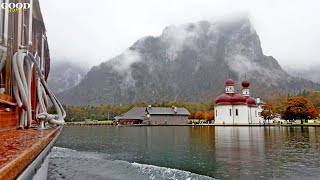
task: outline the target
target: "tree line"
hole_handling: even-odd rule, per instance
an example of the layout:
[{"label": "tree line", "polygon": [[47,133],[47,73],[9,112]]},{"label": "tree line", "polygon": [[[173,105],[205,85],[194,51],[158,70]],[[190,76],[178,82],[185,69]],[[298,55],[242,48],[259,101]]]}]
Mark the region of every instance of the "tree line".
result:
[{"label": "tree line", "polygon": [[[98,120],[99,121],[113,120],[115,116],[119,116],[125,113],[134,107],[146,107],[150,104],[145,103],[135,103],[135,104],[120,106],[105,105],[95,106],[64,106],[67,116],[65,119],[66,122],[72,122],[83,121],[86,119]],[[182,107],[188,109],[191,114],[189,118],[194,119],[199,119],[212,120],[214,117],[213,111],[214,109],[214,101],[208,102],[183,102],[167,101],[165,102],[160,102],[151,104],[153,107],[173,107],[171,106]],[[52,113],[54,113],[52,107],[48,110]]]},{"label": "tree line", "polygon": [[[304,90],[295,94],[288,94],[287,96],[279,95],[266,99],[264,109],[261,115],[266,119],[271,119],[275,117],[280,115],[284,119],[298,119],[296,118],[305,119],[314,119],[318,118],[318,114],[320,109],[320,92],[314,91],[308,91]],[[145,103],[135,103],[135,104],[120,106],[103,105],[97,106],[64,106],[64,107],[68,116],[64,119],[68,122],[73,121],[84,121],[85,119],[89,119],[102,121],[109,120],[113,120],[115,116],[121,115],[125,113],[134,107],[146,107],[150,104]],[[189,119],[214,120],[214,108],[215,104],[214,99],[208,102],[185,102],[167,101],[151,104],[154,107],[170,107],[174,106],[179,107],[183,107],[189,110],[190,114]],[[52,113],[52,107],[51,110]]]},{"label": "tree line", "polygon": [[319,119],[320,101],[320,91],[308,91],[304,90],[299,92],[295,94],[288,94],[287,96],[283,96],[279,95],[267,100],[261,115],[266,119],[272,119],[275,117],[281,117],[281,119],[291,120],[296,119],[304,120],[311,119]]}]

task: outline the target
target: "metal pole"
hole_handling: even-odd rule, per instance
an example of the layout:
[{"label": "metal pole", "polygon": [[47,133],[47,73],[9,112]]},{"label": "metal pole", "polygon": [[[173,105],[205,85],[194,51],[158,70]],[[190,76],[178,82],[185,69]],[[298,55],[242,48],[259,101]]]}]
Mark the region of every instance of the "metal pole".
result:
[{"label": "metal pole", "polygon": [[32,27],[33,13],[33,0],[30,0],[30,4],[29,15],[29,30],[28,34],[29,32],[28,39],[29,37],[28,44],[30,47],[32,44]]}]

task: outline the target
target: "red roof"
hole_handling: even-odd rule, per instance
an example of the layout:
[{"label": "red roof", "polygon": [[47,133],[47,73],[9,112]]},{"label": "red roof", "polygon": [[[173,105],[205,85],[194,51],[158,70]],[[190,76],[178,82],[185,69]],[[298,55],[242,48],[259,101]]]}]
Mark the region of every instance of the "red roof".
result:
[{"label": "red roof", "polygon": [[234,85],[234,81],[232,79],[228,79],[225,83],[226,86],[233,86]]},{"label": "red roof", "polygon": [[231,98],[232,96],[228,94],[224,93],[226,94],[223,94],[219,96],[215,99],[215,103],[218,105],[222,104],[225,105],[229,105],[233,104],[231,102]]},{"label": "red roof", "polygon": [[[253,106],[257,106],[256,101],[254,98],[247,96],[242,95],[237,93],[225,93],[219,96],[215,99],[215,103],[218,105],[247,105],[252,107]],[[244,88],[248,88],[250,86],[250,82],[248,80],[244,80],[242,83],[242,85]],[[225,83],[226,86],[232,86],[234,85],[234,81],[232,79],[228,79]]]},{"label": "red roof", "polygon": [[218,105],[242,105],[246,104],[246,97],[240,94],[234,93],[225,93],[221,95],[216,98],[215,103]]},{"label": "red roof", "polygon": [[234,94],[232,98],[232,104],[236,105],[245,104],[246,104],[246,97],[240,94]]},{"label": "red roof", "polygon": [[256,101],[255,99],[251,97],[247,97],[246,102],[248,105],[249,106],[257,106]]}]

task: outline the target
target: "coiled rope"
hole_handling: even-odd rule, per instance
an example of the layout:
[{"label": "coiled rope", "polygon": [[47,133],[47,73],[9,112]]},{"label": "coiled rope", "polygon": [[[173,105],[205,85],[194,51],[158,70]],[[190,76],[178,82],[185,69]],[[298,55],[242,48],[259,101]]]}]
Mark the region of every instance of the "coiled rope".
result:
[{"label": "coiled rope", "polygon": [[[64,118],[66,117],[66,113],[63,107],[56,97],[49,88],[45,80],[41,69],[35,57],[37,58],[37,53],[34,57],[27,49],[22,49],[14,54],[12,63],[13,65],[14,78],[13,83],[13,90],[15,98],[19,107],[22,109],[20,113],[20,120],[19,127],[22,128],[27,127],[28,129],[31,125],[32,120],[31,97],[31,85],[32,71],[33,67],[35,68],[37,77],[36,81],[37,89],[37,100],[36,115],[36,119],[53,124],[62,125],[64,124]],[[57,114],[48,114],[46,108],[48,106],[48,102],[47,97],[50,99],[55,109]]]}]

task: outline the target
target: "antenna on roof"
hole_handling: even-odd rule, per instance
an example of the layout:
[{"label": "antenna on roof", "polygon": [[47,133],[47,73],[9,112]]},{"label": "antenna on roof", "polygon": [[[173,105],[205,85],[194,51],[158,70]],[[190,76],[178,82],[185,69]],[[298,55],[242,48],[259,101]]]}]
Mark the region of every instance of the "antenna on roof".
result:
[{"label": "antenna on roof", "polygon": [[174,106],[173,109],[175,114],[176,112],[177,114],[177,107]]}]

